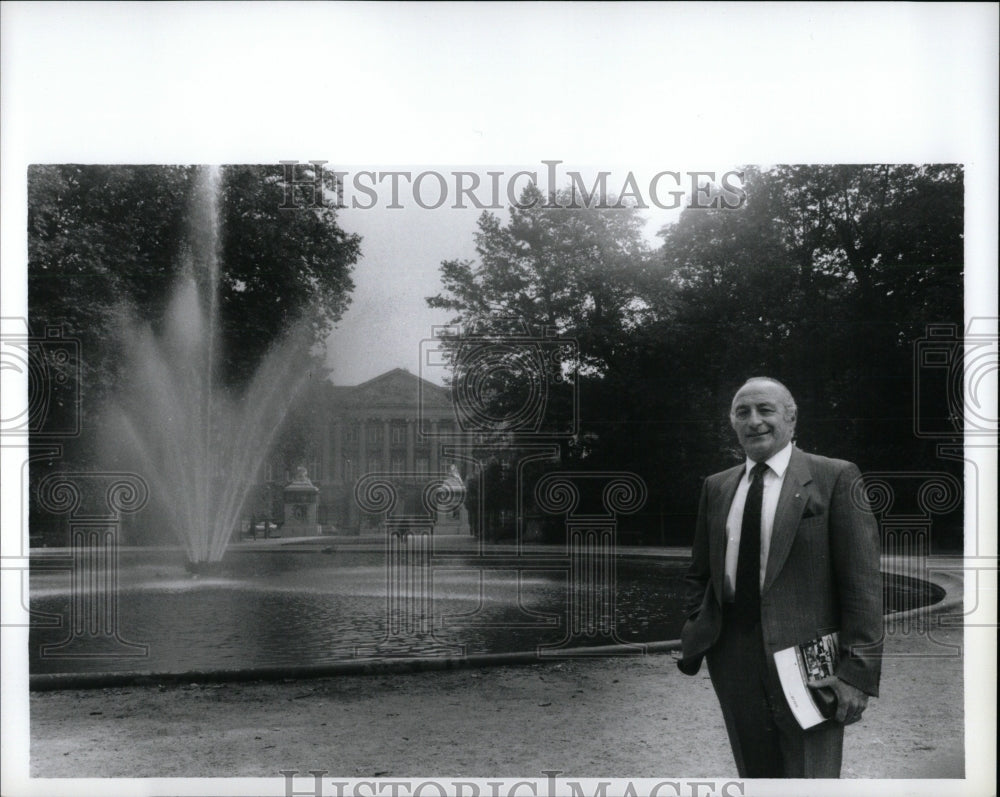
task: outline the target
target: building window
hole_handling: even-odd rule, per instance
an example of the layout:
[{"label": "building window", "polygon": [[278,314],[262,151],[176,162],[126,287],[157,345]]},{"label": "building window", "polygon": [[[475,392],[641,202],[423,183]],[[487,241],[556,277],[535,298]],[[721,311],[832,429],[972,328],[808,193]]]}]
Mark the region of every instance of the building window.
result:
[{"label": "building window", "polygon": [[344,481],[348,483],[353,482],[355,477],[353,461],[349,458],[343,458],[343,467]]},{"label": "building window", "polygon": [[381,440],[381,426],[373,423],[367,426],[367,440],[369,444],[378,444]]},{"label": "building window", "polygon": [[405,443],[405,426],[397,424],[392,426],[392,443],[396,445],[401,445]]},{"label": "building window", "polygon": [[392,465],[391,469],[393,473],[403,473],[405,470],[405,457],[395,456],[392,459]]},{"label": "building window", "polygon": [[425,457],[417,457],[416,460],[416,469],[418,474],[422,475],[426,475],[429,470],[429,460]]},{"label": "building window", "polygon": [[309,462],[307,474],[311,480],[317,481],[321,481],[323,477],[321,470],[321,464],[319,460],[314,459]]},{"label": "building window", "polygon": [[346,442],[355,444],[358,442],[359,432],[359,425],[356,423],[349,423],[345,425],[345,438]]}]

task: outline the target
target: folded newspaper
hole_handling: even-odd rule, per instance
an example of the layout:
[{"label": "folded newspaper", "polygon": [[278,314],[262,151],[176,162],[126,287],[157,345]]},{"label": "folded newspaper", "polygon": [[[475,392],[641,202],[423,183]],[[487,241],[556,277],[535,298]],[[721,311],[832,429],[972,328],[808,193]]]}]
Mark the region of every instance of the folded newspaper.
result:
[{"label": "folded newspaper", "polygon": [[807,642],[784,649],[773,654],[778,674],[787,701],[795,717],[803,729],[811,728],[832,716],[836,708],[836,702],[832,690],[827,688],[813,689],[809,685],[834,674],[839,658],[838,634],[831,633]]}]

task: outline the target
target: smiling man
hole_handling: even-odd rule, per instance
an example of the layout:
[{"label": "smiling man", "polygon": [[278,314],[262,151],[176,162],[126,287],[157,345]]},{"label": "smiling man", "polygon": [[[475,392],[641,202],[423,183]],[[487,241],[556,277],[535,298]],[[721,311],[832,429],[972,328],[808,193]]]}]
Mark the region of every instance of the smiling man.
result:
[{"label": "smiling man", "polygon": [[[793,445],[798,410],[788,388],[772,378],[754,377],[739,388],[731,404],[730,422],[745,453],[745,463],[706,478],[702,491],[691,564],[687,577],[688,601],[679,668],[689,676],[697,673],[704,657],[721,707],[739,774],[749,778],[840,777],[844,726],[860,719],[870,696],[877,696],[881,665],[882,599],[877,524],[853,487],[861,475],[852,463],[805,453]],[[839,633],[840,653],[834,675],[821,682],[836,698],[836,715],[814,727],[803,731],[787,704],[776,671],[773,653],[832,632]]]}]

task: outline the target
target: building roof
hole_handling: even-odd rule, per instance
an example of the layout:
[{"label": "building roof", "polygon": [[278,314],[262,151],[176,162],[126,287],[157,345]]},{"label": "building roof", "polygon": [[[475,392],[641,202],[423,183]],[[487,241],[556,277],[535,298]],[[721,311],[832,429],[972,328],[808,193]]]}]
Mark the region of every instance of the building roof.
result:
[{"label": "building roof", "polygon": [[415,413],[420,408],[434,410],[436,415],[444,411],[452,412],[453,404],[450,389],[435,384],[419,377],[402,368],[395,368],[355,386],[342,386],[330,385],[331,396],[336,406],[345,409],[394,409]]}]

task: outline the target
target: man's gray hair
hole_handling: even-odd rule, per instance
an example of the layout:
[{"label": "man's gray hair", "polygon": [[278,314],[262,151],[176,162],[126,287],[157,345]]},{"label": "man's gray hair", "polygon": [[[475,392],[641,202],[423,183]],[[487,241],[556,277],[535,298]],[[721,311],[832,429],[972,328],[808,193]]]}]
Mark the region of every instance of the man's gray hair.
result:
[{"label": "man's gray hair", "polygon": [[[767,376],[755,376],[749,378],[739,387],[734,395],[733,401],[735,402],[735,398],[744,387],[753,383],[764,382],[772,384],[779,388],[786,415],[793,415],[797,421],[797,406],[791,393],[785,385],[778,380]],[[730,414],[732,415],[732,404]]]}]

